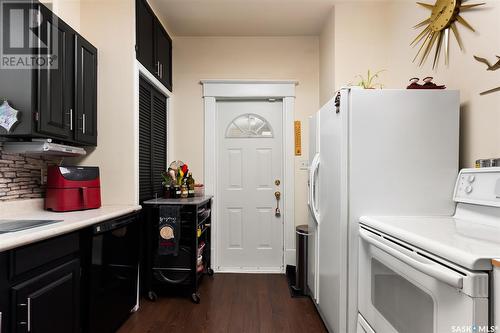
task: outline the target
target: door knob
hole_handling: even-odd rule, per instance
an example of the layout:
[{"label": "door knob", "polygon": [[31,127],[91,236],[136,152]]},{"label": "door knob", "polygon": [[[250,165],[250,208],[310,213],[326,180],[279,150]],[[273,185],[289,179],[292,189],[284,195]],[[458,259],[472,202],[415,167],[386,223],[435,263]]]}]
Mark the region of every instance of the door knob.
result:
[{"label": "door knob", "polygon": [[276,217],[280,217],[281,216],[281,212],[279,207],[279,203],[281,196],[281,192],[277,191],[275,193],[276,202],[277,206],[276,205],[275,215]]}]

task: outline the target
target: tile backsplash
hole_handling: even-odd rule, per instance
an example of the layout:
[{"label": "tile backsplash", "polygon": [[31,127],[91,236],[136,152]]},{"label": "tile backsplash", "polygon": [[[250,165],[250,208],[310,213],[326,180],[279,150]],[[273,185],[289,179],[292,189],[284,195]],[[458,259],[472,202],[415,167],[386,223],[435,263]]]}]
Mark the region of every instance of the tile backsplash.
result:
[{"label": "tile backsplash", "polygon": [[43,197],[44,193],[44,186],[41,178],[46,176],[46,169],[48,165],[58,164],[62,161],[59,157],[37,156],[28,156],[17,154],[9,154],[4,152],[2,143],[0,141],[0,201],[8,201]]}]

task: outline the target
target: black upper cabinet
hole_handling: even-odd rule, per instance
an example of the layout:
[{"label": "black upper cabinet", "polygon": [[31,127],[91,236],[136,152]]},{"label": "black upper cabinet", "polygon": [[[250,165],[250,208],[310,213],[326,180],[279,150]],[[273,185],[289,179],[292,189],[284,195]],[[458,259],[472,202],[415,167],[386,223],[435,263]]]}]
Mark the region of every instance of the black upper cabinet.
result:
[{"label": "black upper cabinet", "polygon": [[76,76],[76,127],[76,139],[78,142],[90,145],[97,145],[97,49],[82,37],[78,36],[76,40],[76,50],[77,55],[76,60],[77,65]]},{"label": "black upper cabinet", "polygon": [[21,19],[14,26],[23,27],[24,31],[18,33],[26,35],[30,33],[38,39],[37,47],[30,45],[31,53],[27,58],[31,57],[40,60],[39,54],[55,55],[55,59],[50,66],[34,66],[27,69],[16,68],[0,69],[0,97],[6,98],[11,106],[19,111],[18,122],[8,131],[0,126],[0,136],[24,138],[50,138],[65,143],[83,145],[97,145],[97,50],[68,25],[43,5],[35,1],[31,13],[40,12],[41,24],[37,27],[33,28],[29,26],[29,20]]},{"label": "black upper cabinet", "polygon": [[137,18],[136,31],[136,39],[137,43],[136,50],[136,54],[137,58],[150,72],[155,73],[156,57],[154,50],[154,28],[155,16],[145,1],[137,0],[136,3],[136,14]]},{"label": "black upper cabinet", "polygon": [[41,5],[41,14],[45,18],[41,27],[41,32],[49,42],[49,53],[57,53],[53,50],[57,48],[59,54],[57,67],[53,68],[52,67],[38,69],[38,80],[37,85],[38,89],[38,112],[36,116],[38,120],[37,128],[38,132],[44,134],[64,139],[71,139],[72,135],[70,122],[74,108],[74,83],[75,73],[74,69],[75,59],[73,55],[75,47],[75,37],[76,33],[66,23],[55,19],[47,8]]},{"label": "black upper cabinet", "polygon": [[172,40],[148,4],[146,0],[136,0],[136,40],[137,38],[136,53],[137,59],[141,62],[143,66],[151,72],[157,79],[172,92]]},{"label": "black upper cabinet", "polygon": [[158,76],[161,82],[172,92],[172,40],[166,32],[163,27],[158,20],[155,20],[156,57],[158,64]]}]

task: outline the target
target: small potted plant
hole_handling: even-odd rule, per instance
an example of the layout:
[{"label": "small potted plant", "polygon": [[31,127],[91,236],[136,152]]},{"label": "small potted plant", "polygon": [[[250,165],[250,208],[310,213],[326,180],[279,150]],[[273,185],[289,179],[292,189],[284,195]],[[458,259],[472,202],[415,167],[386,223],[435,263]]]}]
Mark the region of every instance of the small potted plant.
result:
[{"label": "small potted plant", "polygon": [[374,73],[373,75],[369,69],[367,72],[367,76],[366,78],[361,75],[359,75],[355,76],[361,80],[355,85],[365,88],[363,89],[370,89],[383,88],[383,85],[374,81],[379,78],[379,74],[385,71],[386,70],[381,70]]}]

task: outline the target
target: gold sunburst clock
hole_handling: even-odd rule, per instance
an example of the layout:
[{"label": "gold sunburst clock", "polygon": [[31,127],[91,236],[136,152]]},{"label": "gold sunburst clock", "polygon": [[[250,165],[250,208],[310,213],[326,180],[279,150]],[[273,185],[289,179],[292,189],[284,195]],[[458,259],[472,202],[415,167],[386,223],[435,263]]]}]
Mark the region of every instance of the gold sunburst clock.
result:
[{"label": "gold sunburst clock", "polygon": [[437,66],[441,52],[444,50],[445,64],[448,65],[449,59],[450,29],[455,37],[461,50],[463,51],[463,44],[457,26],[457,22],[470,30],[475,31],[473,27],[461,16],[461,13],[471,9],[485,4],[486,3],[465,4],[466,0],[437,0],[434,4],[430,4],[419,2],[417,4],[427,9],[431,10],[431,16],[413,27],[416,29],[425,26],[424,30],[412,41],[411,45],[414,46],[421,44],[419,49],[413,61],[420,57],[419,66],[425,63],[435,44],[435,51],[433,63],[433,69]]}]

